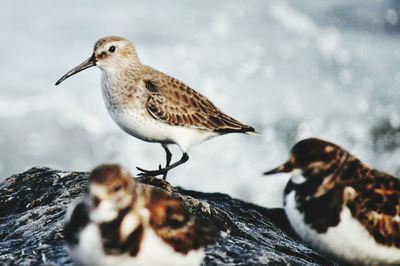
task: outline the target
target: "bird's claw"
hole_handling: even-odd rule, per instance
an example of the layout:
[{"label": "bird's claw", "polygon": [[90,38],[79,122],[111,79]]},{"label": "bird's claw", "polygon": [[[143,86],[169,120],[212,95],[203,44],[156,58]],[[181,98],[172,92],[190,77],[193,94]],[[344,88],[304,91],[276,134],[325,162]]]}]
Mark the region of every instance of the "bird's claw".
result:
[{"label": "bird's claw", "polygon": [[135,167],[142,173],[140,173],[137,175],[141,177],[144,176],[152,176],[165,175],[168,171],[164,168],[160,167],[162,166],[160,165],[158,170],[147,170],[139,167]]}]

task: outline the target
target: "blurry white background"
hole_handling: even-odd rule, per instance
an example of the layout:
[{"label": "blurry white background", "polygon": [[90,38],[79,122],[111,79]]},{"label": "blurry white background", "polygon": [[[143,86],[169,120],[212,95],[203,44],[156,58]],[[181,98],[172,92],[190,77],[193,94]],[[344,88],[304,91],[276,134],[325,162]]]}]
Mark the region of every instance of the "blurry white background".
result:
[{"label": "blurry white background", "polygon": [[[214,139],[191,149],[189,162],[170,172],[168,180],[175,185],[207,192],[222,192],[266,206],[280,206],[283,187],[288,177],[284,175],[267,178],[262,177],[262,172],[287,159],[289,149],[296,141],[306,137],[319,136],[342,145],[371,165],[394,174],[400,173],[400,84],[399,5],[397,1],[336,0],[332,1],[279,0],[221,1],[154,0],[130,1],[32,1],[3,1],[0,14],[0,180],[34,166],[47,166],[67,170],[89,170],[101,162],[120,162],[136,174],[135,165],[152,169],[165,160],[161,145],[146,143],[131,137],[118,128],[106,112],[100,90],[100,70],[93,68],[72,77],[55,88],[54,83],[66,72],[90,56],[94,42],[102,36],[118,35],[128,38],[136,45],[142,62],[178,78],[208,97],[225,112],[242,121],[252,125],[264,135],[258,137],[239,135],[231,135]],[[175,160],[181,156],[177,148]]]}]

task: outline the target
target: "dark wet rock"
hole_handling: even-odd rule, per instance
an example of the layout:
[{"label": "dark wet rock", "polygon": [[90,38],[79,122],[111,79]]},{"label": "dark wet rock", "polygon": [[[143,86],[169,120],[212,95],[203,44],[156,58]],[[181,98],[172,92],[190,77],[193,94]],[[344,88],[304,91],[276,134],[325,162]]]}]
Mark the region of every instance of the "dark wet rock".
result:
[{"label": "dark wet rock", "polygon": [[[72,200],[85,192],[87,180],[87,173],[59,171],[47,168],[32,168],[26,172],[7,178],[0,186],[0,265],[38,265],[42,264],[59,265],[68,265],[72,263],[63,245],[62,227],[64,214]],[[310,249],[295,237],[289,226],[282,209],[268,209],[244,202],[219,193],[204,193],[171,187],[168,183],[158,179],[140,179],[141,182],[148,183],[171,191],[183,199],[187,207],[194,213],[211,220],[223,230],[216,244],[207,248],[207,256],[204,265],[333,265],[335,264]]]}]

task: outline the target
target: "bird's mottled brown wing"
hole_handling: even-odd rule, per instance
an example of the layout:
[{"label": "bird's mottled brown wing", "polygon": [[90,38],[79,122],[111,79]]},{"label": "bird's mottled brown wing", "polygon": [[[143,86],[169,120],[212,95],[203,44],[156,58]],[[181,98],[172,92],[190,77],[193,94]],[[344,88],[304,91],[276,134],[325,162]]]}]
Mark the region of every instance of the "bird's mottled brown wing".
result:
[{"label": "bird's mottled brown wing", "polygon": [[146,207],[150,210],[150,225],[154,230],[163,240],[172,245],[175,251],[185,254],[192,250],[196,250],[205,246],[206,245],[214,243],[218,232],[215,226],[206,221],[201,220],[193,216],[188,213],[180,200],[173,197],[160,189],[153,189],[152,191]]},{"label": "bird's mottled brown wing", "polygon": [[147,102],[147,109],[153,117],[171,125],[190,127],[198,129],[223,133],[240,132],[254,132],[254,128],[243,124],[231,117],[223,113],[211,102],[205,97],[190,88],[180,81],[160,72],[149,68],[144,82],[146,87],[150,93]]},{"label": "bird's mottled brown wing", "polygon": [[351,191],[347,205],[350,209],[354,217],[358,219],[363,224],[378,243],[389,246],[400,248],[400,180],[394,177],[376,171],[371,177],[367,177],[362,180],[357,180],[351,187],[347,187],[347,191]]}]

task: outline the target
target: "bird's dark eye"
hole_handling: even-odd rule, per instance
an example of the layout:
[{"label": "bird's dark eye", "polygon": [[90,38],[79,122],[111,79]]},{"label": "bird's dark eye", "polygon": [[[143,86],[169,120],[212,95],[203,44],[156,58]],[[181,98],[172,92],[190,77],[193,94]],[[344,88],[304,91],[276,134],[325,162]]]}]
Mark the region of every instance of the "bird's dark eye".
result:
[{"label": "bird's dark eye", "polygon": [[121,190],[122,189],[122,185],[115,185],[113,188],[114,192],[117,192]]},{"label": "bird's dark eye", "polygon": [[108,51],[112,53],[115,52],[116,48],[115,46],[110,46],[108,50]]},{"label": "bird's dark eye", "polygon": [[93,199],[93,203],[94,207],[97,207],[99,205],[100,201],[100,199],[98,197],[94,196]]}]

